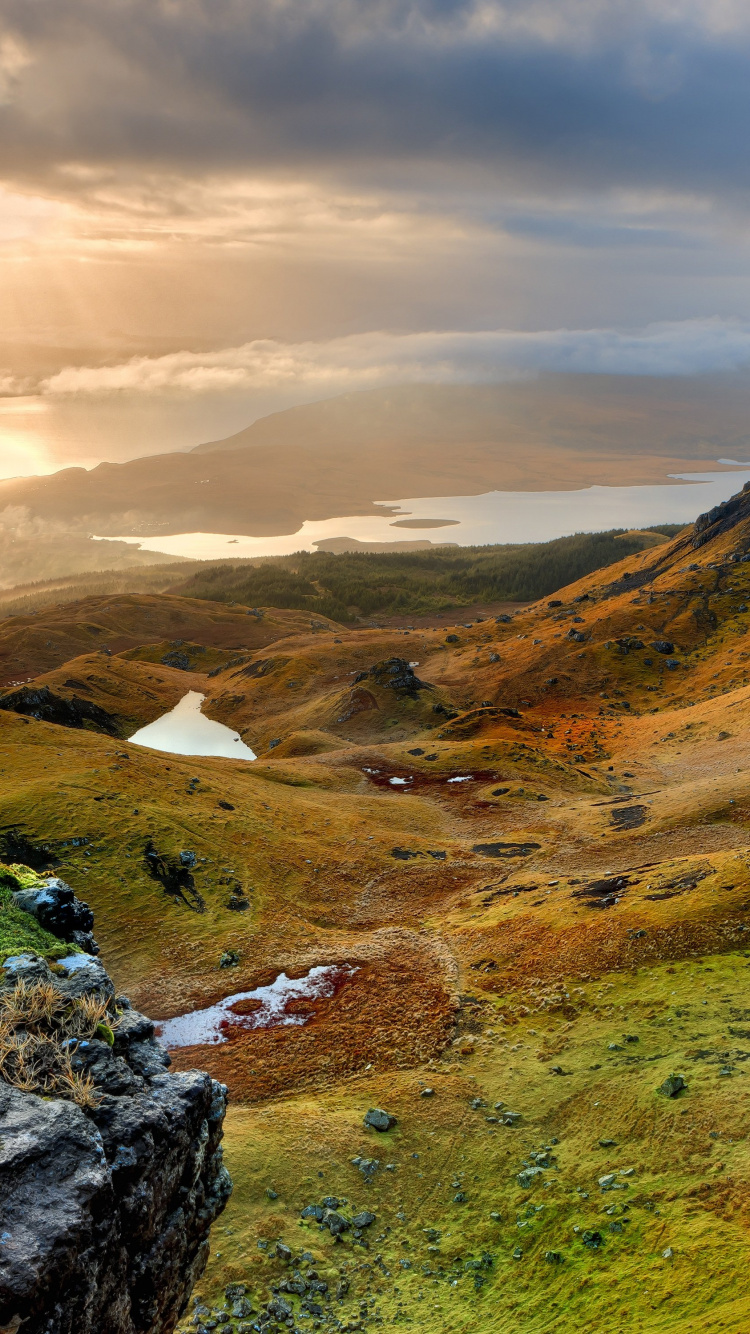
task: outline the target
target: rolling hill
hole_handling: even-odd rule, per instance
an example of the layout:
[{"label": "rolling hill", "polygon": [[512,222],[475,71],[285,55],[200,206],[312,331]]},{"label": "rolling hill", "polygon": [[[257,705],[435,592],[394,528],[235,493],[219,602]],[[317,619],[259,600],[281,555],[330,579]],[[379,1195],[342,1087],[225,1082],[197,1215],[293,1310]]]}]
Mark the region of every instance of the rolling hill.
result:
[{"label": "rolling hill", "polygon": [[[135,599],[107,624],[109,655],[93,654],[82,632],[61,631],[54,663],[39,660],[35,686],[70,701],[87,684],[90,700],[118,717],[121,731],[109,735],[90,718],[70,727],[20,712],[9,689],[0,700],[0,842],[4,856],[54,866],[94,908],[104,958],[121,991],[163,1021],[322,967],[335,970],[329,990],[289,1002],[288,1023],[225,1029],[223,1040],[173,1049],[176,1068],[205,1067],[230,1087],[225,1157],[236,1184],[198,1293],[210,1316],[240,1284],[252,1309],[281,1300],[300,1319],[299,1273],[318,1286],[309,1323],[364,1331],[386,1322],[436,1333],[484,1329],[551,1334],[744,1328],[748,1297],[748,1063],[750,1059],[750,770],[746,756],[750,701],[750,492],[743,492],[664,544],[630,554],[514,614],[415,627],[310,626],[310,617],[184,600],[184,668],[170,665],[179,595]],[[127,728],[170,707],[184,688],[205,694],[204,713],[235,728],[259,756],[256,762],[171,755],[126,744]],[[382,1132],[363,1121],[371,1107],[396,1119]],[[350,1226],[331,1231],[326,1208]],[[74,609],[60,609],[60,627],[74,623]]]}]

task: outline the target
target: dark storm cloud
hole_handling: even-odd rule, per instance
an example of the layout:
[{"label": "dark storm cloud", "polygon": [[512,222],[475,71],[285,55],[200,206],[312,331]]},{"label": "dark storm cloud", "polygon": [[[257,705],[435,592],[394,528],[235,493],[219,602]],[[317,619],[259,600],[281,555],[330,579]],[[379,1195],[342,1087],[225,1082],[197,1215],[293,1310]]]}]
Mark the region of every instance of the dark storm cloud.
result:
[{"label": "dark storm cloud", "polygon": [[744,7],[723,3],[598,3],[594,0],[490,0],[485,4],[441,0],[182,0],[0,0],[5,32],[5,99],[0,111],[0,168],[7,176],[32,178],[67,163],[205,172],[265,168],[362,174],[428,169],[451,173],[476,165],[527,188],[606,188],[613,185],[739,195],[747,188],[750,166],[742,132],[750,113],[750,20]]}]

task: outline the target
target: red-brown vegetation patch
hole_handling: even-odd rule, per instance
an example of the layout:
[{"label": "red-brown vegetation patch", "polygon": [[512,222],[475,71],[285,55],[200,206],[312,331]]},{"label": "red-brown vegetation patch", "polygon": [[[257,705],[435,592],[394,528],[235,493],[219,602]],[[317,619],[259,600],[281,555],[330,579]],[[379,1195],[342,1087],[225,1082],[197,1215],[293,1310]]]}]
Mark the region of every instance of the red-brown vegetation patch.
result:
[{"label": "red-brown vegetation patch", "polygon": [[735,949],[744,939],[744,925],[735,913],[723,920],[679,920],[660,924],[646,923],[629,912],[614,920],[597,913],[595,918],[565,926],[536,922],[525,916],[479,932],[462,942],[462,952],[468,963],[478,974],[476,983],[481,989],[499,994],[519,986],[530,976],[551,980],[565,974],[601,973],[646,965],[669,959],[674,960]]},{"label": "red-brown vegetation patch", "polygon": [[229,1030],[226,1044],[179,1049],[172,1053],[173,1069],[203,1068],[227,1084],[234,1099],[253,1102],[301,1087],[312,1087],[346,1078],[370,1065],[381,1071],[386,1068],[408,1068],[440,1053],[453,1031],[455,1004],[433,958],[416,949],[403,948],[383,961],[352,961],[357,969],[332,997],[290,1004],[289,1012],[310,1014],[307,1023],[266,1029]]}]

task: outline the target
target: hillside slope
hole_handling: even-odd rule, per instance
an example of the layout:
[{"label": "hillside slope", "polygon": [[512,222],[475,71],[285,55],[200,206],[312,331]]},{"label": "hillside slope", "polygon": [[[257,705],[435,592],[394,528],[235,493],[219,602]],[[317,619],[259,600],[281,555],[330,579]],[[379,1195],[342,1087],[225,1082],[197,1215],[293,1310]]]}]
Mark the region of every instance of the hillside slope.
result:
[{"label": "hillside slope", "polygon": [[[744,1329],[748,1319],[750,975],[750,672],[750,492],[744,492],[670,541],[596,573],[513,616],[431,629],[298,629],[205,671],[171,669],[148,644],[108,658],[122,719],[169,703],[182,682],[206,695],[205,713],[236,728],[260,757],[255,763],[148,751],[103,734],[0,711],[0,849],[56,865],[94,909],[104,962],[135,1003],[166,1021],[248,992],[212,1038],[205,1028],[171,1054],[178,1070],[200,1065],[230,1086],[226,1162],[237,1185],[200,1290],[206,1322],[225,1306],[225,1289],[282,1328],[305,1314],[322,1325],[367,1329],[387,1320],[427,1332],[583,1334]],[[264,990],[283,973],[299,987],[270,1019]],[[382,1108],[397,1121],[382,1132],[363,1122],[369,1108]],[[229,1315],[221,1327],[240,1331],[243,1319]],[[316,967],[330,984],[310,987]]]}]

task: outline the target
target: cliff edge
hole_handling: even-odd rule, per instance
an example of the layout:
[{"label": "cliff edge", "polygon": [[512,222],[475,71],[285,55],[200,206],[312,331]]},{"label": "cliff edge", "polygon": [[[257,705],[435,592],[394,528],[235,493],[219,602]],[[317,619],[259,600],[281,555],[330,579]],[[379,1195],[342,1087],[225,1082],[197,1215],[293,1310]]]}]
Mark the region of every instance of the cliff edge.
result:
[{"label": "cliff edge", "polygon": [[[118,995],[102,964],[70,938],[90,925],[86,910],[59,881],[50,887],[26,867],[0,868],[0,1334],[171,1334],[207,1261],[210,1225],[223,1209],[232,1189],[220,1147],[227,1089],[201,1071],[168,1074],[169,1057],[155,1040],[153,1023]],[[53,935],[52,898],[64,903],[68,942]],[[3,938],[30,946],[11,954],[1,948]]]}]

